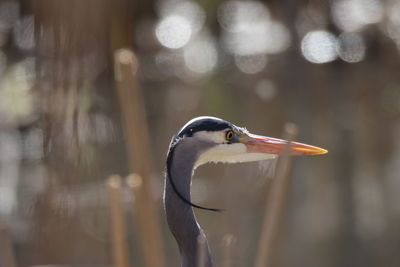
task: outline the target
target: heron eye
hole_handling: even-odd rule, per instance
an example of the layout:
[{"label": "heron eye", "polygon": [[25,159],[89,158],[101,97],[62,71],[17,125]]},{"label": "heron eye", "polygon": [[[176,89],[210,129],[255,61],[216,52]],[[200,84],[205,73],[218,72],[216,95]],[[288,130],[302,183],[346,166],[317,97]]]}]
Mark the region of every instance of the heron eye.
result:
[{"label": "heron eye", "polygon": [[227,132],[226,135],[226,140],[231,140],[233,138],[234,134],[232,130],[231,130]]}]

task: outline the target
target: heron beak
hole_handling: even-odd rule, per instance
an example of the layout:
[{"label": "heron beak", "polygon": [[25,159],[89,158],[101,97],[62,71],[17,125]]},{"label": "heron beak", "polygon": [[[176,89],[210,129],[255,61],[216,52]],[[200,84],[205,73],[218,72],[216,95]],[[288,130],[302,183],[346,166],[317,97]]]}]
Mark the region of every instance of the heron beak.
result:
[{"label": "heron beak", "polygon": [[[240,142],[246,145],[248,153],[255,153],[276,154],[280,154],[284,152],[285,147],[290,141],[268,137],[261,136],[248,133],[243,135],[240,139]],[[305,144],[294,142],[290,142],[289,150],[291,155],[315,155],[326,154],[328,151],[324,149],[317,147]]]}]

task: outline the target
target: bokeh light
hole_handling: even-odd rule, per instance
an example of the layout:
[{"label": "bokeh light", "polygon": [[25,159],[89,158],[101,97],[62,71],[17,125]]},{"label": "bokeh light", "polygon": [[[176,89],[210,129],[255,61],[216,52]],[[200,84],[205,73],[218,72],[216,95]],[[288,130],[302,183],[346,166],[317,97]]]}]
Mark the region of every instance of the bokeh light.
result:
[{"label": "bokeh light", "polygon": [[174,16],[175,15],[184,17],[189,23],[193,34],[199,32],[202,28],[204,24],[206,17],[205,11],[196,3],[191,1],[173,0],[167,0],[165,1],[160,1],[158,7],[159,5],[159,12],[162,17]]},{"label": "bokeh light", "polygon": [[243,72],[249,74],[254,74],[259,72],[262,71],[265,67],[267,63],[267,57],[264,53],[260,55],[248,55],[244,56],[236,55],[235,58],[235,63],[238,68]]},{"label": "bokeh light", "polygon": [[324,63],[331,62],[337,58],[337,52],[338,42],[336,38],[332,33],[325,31],[314,31],[307,33],[304,37],[301,42],[301,50],[304,57],[310,62],[319,64]]},{"label": "bokeh light", "polygon": [[255,92],[258,97],[263,100],[266,101],[270,100],[275,97],[275,96],[277,92],[275,84],[270,80],[268,79],[263,79],[258,82],[255,87]]},{"label": "bokeh light", "polygon": [[289,47],[291,40],[288,29],[281,23],[271,20],[267,7],[260,2],[252,1],[229,1],[221,5],[218,14],[220,25],[224,29],[223,42],[225,47],[230,53],[240,55],[265,54],[276,54],[284,51]]},{"label": "bokeh light", "polygon": [[186,66],[192,71],[196,73],[201,73],[201,74],[209,72],[215,68],[217,64],[218,58],[218,53],[216,45],[210,34],[206,33],[203,33],[196,38],[187,45],[184,50],[184,58]]},{"label": "bokeh light", "polygon": [[185,17],[181,16],[174,15],[172,16],[168,16],[162,19],[156,27],[156,36],[160,43],[164,46],[168,48],[175,49],[181,48],[186,45],[189,41],[192,33],[192,29],[189,22]]},{"label": "bokeh light", "polygon": [[360,34],[352,33],[342,33],[339,37],[339,47],[338,54],[341,59],[349,63],[356,63],[361,61],[364,59],[366,50],[366,45],[363,38]]},{"label": "bokeh light", "polygon": [[339,28],[345,31],[358,31],[366,25],[380,22],[383,16],[383,7],[381,1],[377,0],[339,0],[337,1],[333,1],[332,12],[333,20]]},{"label": "bokeh light", "polygon": [[233,32],[239,31],[247,26],[252,25],[257,25],[261,21],[270,21],[270,12],[268,8],[262,3],[258,1],[244,1],[234,0],[222,3],[218,10],[218,20],[222,28],[225,30]]}]

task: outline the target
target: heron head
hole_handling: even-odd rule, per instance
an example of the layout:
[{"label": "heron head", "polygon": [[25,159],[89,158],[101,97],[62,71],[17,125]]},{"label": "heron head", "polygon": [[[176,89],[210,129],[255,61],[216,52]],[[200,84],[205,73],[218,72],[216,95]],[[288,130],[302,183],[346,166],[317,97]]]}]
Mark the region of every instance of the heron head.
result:
[{"label": "heron head", "polygon": [[[177,138],[185,139],[189,139],[195,142],[207,144],[206,149],[200,151],[195,166],[196,167],[209,162],[215,162],[232,163],[258,161],[277,157],[283,150],[288,141],[280,139],[256,135],[249,133],[246,129],[234,125],[226,121],[213,117],[198,117],[188,122],[178,133]],[[315,155],[327,153],[327,150],[313,146],[295,142],[291,142],[289,150],[291,155]]]}]

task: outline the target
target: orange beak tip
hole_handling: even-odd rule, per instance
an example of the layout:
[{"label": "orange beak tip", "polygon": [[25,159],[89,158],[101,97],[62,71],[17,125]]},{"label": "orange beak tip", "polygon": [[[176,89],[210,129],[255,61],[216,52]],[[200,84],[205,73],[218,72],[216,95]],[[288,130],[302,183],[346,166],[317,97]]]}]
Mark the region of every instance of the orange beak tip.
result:
[{"label": "orange beak tip", "polygon": [[[284,151],[284,147],[288,144],[288,141],[280,139],[268,137],[261,136],[252,134],[247,134],[242,142],[247,146],[248,152],[258,153],[275,154],[277,155],[282,153]],[[327,154],[328,150],[318,147],[301,143],[295,142],[290,142],[290,155],[320,155]]]},{"label": "orange beak tip", "polygon": [[303,147],[294,146],[292,148],[295,153],[299,153],[301,155],[320,155],[327,154],[328,152],[328,150],[322,148],[309,146]]},{"label": "orange beak tip", "polygon": [[311,154],[312,155],[323,155],[328,153],[328,150],[324,149],[322,149],[316,152]]}]

